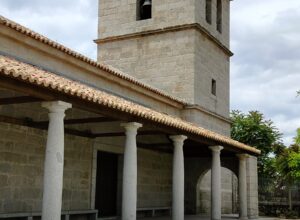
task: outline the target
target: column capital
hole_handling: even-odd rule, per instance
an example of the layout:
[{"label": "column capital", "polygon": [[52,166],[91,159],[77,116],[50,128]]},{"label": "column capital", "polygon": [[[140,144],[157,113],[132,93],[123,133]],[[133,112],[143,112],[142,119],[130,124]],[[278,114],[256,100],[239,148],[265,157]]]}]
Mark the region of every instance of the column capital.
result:
[{"label": "column capital", "polygon": [[179,143],[177,142],[182,143],[187,139],[187,136],[181,135],[172,135],[170,136],[169,136],[172,141],[176,143]]},{"label": "column capital", "polygon": [[220,146],[210,146],[209,149],[213,152],[218,153],[222,152],[220,151],[224,149],[224,147]]},{"label": "column capital", "polygon": [[47,109],[51,112],[63,112],[68,109],[71,108],[72,108],[72,104],[66,102],[60,101],[52,101],[50,102],[42,102],[42,107],[46,108]]},{"label": "column capital", "polygon": [[248,154],[236,154],[236,155],[240,160],[244,160],[250,157],[249,156]]},{"label": "column capital", "polygon": [[123,127],[127,130],[136,130],[142,127],[143,125],[141,123],[133,122],[130,122],[126,123],[121,123],[121,127]]}]

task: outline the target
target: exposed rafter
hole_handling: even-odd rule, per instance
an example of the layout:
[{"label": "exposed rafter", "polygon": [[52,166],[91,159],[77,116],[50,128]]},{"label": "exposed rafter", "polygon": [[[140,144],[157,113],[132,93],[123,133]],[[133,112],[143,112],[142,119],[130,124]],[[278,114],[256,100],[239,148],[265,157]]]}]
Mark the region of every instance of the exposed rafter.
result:
[{"label": "exposed rafter", "polygon": [[18,97],[14,97],[0,98],[0,105],[3,105],[18,104],[30,103],[37,102],[41,102],[42,100],[42,99],[34,97],[28,96],[20,96]]},{"label": "exposed rafter", "polygon": [[[116,137],[125,136],[125,132],[111,132],[109,133],[98,133],[98,134],[96,133],[95,132],[94,137]],[[164,133],[160,131],[140,131],[136,134],[139,136],[144,135],[164,135]]]},{"label": "exposed rafter", "polygon": [[[49,121],[46,121],[36,122],[31,119],[27,118],[16,118],[8,116],[4,116],[0,115],[0,122],[6,123],[23,126],[39,129],[43,130],[47,130]],[[116,137],[125,136],[124,132],[99,133],[93,133],[90,131],[82,131],[69,128],[65,128],[65,133],[68,134],[78,136],[91,138],[104,137]],[[95,123],[109,122],[118,121],[116,120],[111,118],[99,117],[97,118],[73,119],[71,119],[65,120],[65,124],[74,124]],[[139,130],[138,135],[161,135],[165,133],[163,133],[159,131],[140,131]]]},{"label": "exposed rafter", "polygon": [[[44,130],[48,130],[48,126],[41,126],[37,124],[39,123],[32,121],[33,120],[27,118],[23,118],[23,119],[6,116],[0,116],[0,122],[6,123],[23,126],[33,128]],[[68,128],[65,128],[65,133],[68,134],[82,137],[93,138],[93,134],[89,131],[81,131]]]},{"label": "exposed rafter", "polygon": [[171,147],[174,146],[170,143],[157,143],[151,144],[141,143],[137,143],[137,146],[140,148],[151,150],[159,151],[160,152],[171,153],[173,152],[173,148]]},{"label": "exposed rafter", "polygon": [[[91,118],[87,118],[71,119],[65,119],[64,122],[65,125],[85,124],[96,123],[113,122],[119,121],[119,120],[107,117],[95,117]],[[49,122],[47,121],[41,121],[37,122],[31,122],[33,123],[38,127],[42,127],[47,126]]]}]

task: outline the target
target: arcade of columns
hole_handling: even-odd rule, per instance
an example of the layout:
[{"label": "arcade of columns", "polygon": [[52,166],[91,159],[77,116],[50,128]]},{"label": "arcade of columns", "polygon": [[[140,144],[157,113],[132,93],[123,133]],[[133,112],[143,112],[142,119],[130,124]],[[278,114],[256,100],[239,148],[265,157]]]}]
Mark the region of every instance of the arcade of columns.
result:
[{"label": "arcade of columns", "polygon": [[[63,184],[64,142],[64,121],[65,111],[73,106],[71,104],[60,101],[43,103],[42,106],[49,110],[49,122],[47,142],[45,159],[42,216],[42,220],[59,220],[61,215],[62,194]],[[125,130],[126,136],[124,158],[123,177],[122,220],[136,220],[137,191],[137,151],[136,136],[139,128],[143,125],[135,122],[129,122],[121,125]],[[176,135],[170,137],[174,144],[173,165],[173,183],[172,190],[173,194],[172,211],[172,220],[184,220],[184,159],[183,150],[184,142],[188,137],[181,135]],[[212,155],[211,196],[211,220],[221,220],[221,165],[220,156],[223,146],[211,146]],[[246,167],[247,154],[239,154],[239,183],[240,219],[247,219],[247,196]]]}]

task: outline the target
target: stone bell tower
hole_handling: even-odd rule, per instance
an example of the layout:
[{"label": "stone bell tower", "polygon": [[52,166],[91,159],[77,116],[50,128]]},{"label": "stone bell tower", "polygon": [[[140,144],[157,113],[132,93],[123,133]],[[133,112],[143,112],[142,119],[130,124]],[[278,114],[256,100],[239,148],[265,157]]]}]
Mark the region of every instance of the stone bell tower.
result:
[{"label": "stone bell tower", "polygon": [[232,54],[229,49],[229,22],[230,0],[109,0],[99,0],[99,36],[97,41],[98,47],[98,60],[109,64],[150,85],[182,99],[189,103],[200,107],[225,118],[229,118],[229,59]]}]

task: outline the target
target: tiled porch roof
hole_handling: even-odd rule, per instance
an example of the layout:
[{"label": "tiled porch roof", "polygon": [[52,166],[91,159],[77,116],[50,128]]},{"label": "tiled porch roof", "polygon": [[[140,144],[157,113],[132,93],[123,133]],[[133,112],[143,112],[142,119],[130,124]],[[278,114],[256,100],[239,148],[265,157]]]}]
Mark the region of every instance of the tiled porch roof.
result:
[{"label": "tiled porch roof", "polygon": [[47,71],[45,71],[36,67],[16,60],[9,57],[0,55],[0,77],[7,76],[20,80],[33,85],[51,89],[62,93],[69,96],[73,96],[92,103],[126,113],[139,118],[154,122],[154,123],[181,130],[184,134],[188,134],[197,136],[211,140],[221,145],[229,146],[249,152],[249,153],[260,154],[259,150],[224,136],[208,130],[178,118],[167,115],[134,103],[121,98],[96,89],[89,86],[63,77]]},{"label": "tiled porch roof", "polygon": [[119,78],[130,82],[131,83],[143,88],[147,90],[155,93],[161,96],[182,104],[187,104],[185,101],[178,98],[170,95],[160,90],[145,84],[131,76],[109,65],[95,61],[69,48],[50,39],[19,24],[4,17],[0,15],[0,24],[10,28],[18,32],[36,40],[69,55],[77,59],[87,63],[98,68],[107,72]]}]

